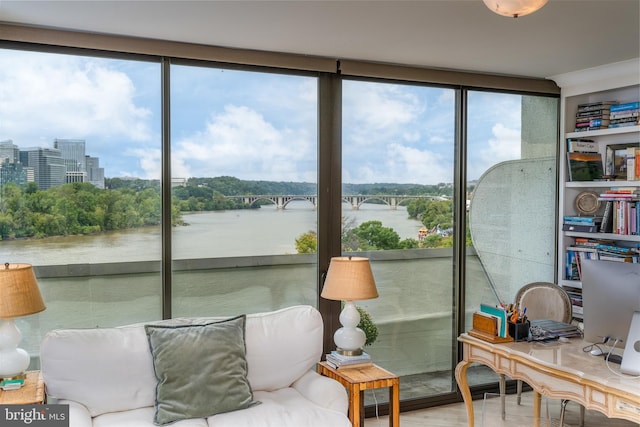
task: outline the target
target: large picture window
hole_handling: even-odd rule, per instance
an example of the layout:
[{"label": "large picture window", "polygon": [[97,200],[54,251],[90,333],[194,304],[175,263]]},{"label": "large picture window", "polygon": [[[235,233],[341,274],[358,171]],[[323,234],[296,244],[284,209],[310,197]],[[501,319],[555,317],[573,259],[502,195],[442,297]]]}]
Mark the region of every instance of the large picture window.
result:
[{"label": "large picture window", "polygon": [[[325,60],[290,58],[279,66],[277,54],[264,64],[241,55],[221,62],[220,51],[186,48],[179,59],[159,54],[170,50],[160,42],[148,41],[154,54],[128,53],[120,40],[108,51],[0,42],[0,253],[2,261],[34,264],[47,310],[18,320],[34,369],[38,366],[39,343],[47,331],[58,328],[113,326],[179,316],[226,316],[272,310],[300,303],[319,307],[325,319],[325,351],[331,351],[330,328],[338,325],[338,302],[321,300],[322,270],[332,256],[355,254],[370,258],[380,297],[358,303],[377,328],[377,340],[365,348],[377,363],[401,376],[401,399],[416,407],[457,399],[453,371],[459,358],[456,336],[470,327],[471,314],[481,302],[510,301],[518,288],[531,281],[554,281],[558,95],[535,94],[500,88],[476,88],[468,76],[458,84],[429,81],[429,73],[403,71],[391,76],[343,62],[339,73]],[[496,380],[479,369],[469,376],[474,385]],[[385,399],[367,394],[368,406]]]},{"label": "large picture window", "polygon": [[37,359],[40,339],[47,330],[63,327],[104,327],[161,318],[161,290],[159,270],[161,255],[160,165],[157,161],[161,148],[160,63],[127,59],[112,59],[64,54],[11,50],[0,50],[0,85],[2,89],[2,106],[0,112],[0,257],[4,262],[30,263],[34,266],[47,309],[38,315],[17,319],[24,334],[23,347]]},{"label": "large picture window", "polygon": [[[172,130],[172,193],[175,204],[174,217],[180,217],[172,231],[173,285],[173,315],[230,315],[250,311],[265,311],[297,304],[317,304],[315,251],[308,250],[301,242],[305,235],[317,235],[317,80],[313,77],[179,65],[171,68]],[[244,268],[228,268],[229,259]]]}]

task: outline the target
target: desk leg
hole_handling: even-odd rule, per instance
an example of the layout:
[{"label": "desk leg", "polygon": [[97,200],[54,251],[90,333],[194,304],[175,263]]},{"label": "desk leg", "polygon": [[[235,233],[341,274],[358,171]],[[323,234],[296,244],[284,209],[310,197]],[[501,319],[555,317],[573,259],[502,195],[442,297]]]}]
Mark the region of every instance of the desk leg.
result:
[{"label": "desk leg", "polygon": [[534,427],[539,427],[540,423],[541,407],[541,394],[535,391],[533,393],[533,399],[534,421]]},{"label": "desk leg", "polygon": [[467,378],[467,369],[471,363],[463,360],[456,367],[455,372],[455,376],[466,407],[468,422],[468,427],[474,427],[474,416],[473,403]]},{"label": "desk leg", "polygon": [[399,416],[399,382],[394,382],[389,391],[389,427],[400,427]]}]

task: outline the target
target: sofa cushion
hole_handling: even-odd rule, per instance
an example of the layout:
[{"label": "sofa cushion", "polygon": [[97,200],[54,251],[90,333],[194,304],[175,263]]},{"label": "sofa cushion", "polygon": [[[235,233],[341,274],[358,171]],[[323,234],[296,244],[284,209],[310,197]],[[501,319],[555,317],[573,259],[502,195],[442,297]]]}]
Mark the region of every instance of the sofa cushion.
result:
[{"label": "sofa cushion", "polygon": [[40,352],[41,369],[45,382],[47,395],[51,398],[72,400],[84,404],[92,417],[109,412],[123,411],[148,406],[153,406],[155,397],[155,388],[156,380],[153,369],[153,364],[146,335],[143,326],[128,326],[115,328],[61,329],[48,332],[41,343]]},{"label": "sofa cushion", "polygon": [[252,391],[247,378],[247,367],[245,343],[245,324],[246,316],[242,315],[229,320],[202,325],[183,325],[179,326],[157,325],[146,325],[145,330],[148,338],[157,380],[154,422],[162,426],[182,419],[199,418],[246,408],[254,404]]},{"label": "sofa cushion", "polygon": [[293,388],[285,388],[273,391],[255,391],[255,398],[261,401],[260,405],[241,411],[220,414],[207,418],[209,427],[329,427],[352,427],[348,417],[343,413],[318,406],[304,397]]},{"label": "sofa cushion", "polygon": [[[127,411],[107,413],[101,415],[94,418],[92,424],[89,424],[90,427],[156,427],[153,421],[155,411],[153,407],[146,407]],[[171,427],[208,427],[205,417],[197,419],[188,419],[175,422]],[[72,418],[72,414],[69,415],[72,420],[71,426],[76,426],[76,420]]]},{"label": "sofa cushion", "polygon": [[246,334],[247,358],[249,367],[248,378],[254,392],[260,390],[271,391],[290,386],[294,381],[301,377],[309,370],[315,368],[315,364],[321,359],[323,338],[323,322],[319,311],[310,306],[293,306],[270,312],[247,315]]}]

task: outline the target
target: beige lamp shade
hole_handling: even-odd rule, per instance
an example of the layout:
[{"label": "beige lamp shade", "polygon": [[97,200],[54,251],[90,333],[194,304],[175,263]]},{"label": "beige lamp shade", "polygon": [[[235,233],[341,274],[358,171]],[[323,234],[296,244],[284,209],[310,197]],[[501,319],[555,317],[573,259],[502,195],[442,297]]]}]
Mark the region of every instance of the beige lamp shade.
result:
[{"label": "beige lamp shade", "polygon": [[0,266],[0,318],[6,319],[24,316],[37,313],[42,311],[46,308],[42,298],[32,266],[28,264],[11,264],[7,263],[3,266]]},{"label": "beige lamp shade", "polygon": [[379,297],[369,260],[368,258],[358,257],[335,257],[331,259],[323,289],[321,295],[324,299],[349,301],[370,299]]},{"label": "beige lamp shade", "polygon": [[546,4],[548,0],[483,0],[486,6],[495,13],[501,15],[515,18],[533,13],[541,8]]}]

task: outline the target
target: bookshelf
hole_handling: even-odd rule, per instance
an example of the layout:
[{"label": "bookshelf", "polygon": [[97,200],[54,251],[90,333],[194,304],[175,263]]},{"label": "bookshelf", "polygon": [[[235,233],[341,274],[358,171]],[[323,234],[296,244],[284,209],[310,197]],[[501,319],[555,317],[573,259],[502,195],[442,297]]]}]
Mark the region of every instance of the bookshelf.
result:
[{"label": "bookshelf", "polygon": [[[603,233],[598,225],[595,232],[564,230],[565,216],[603,216],[607,203],[600,195],[612,189],[624,189],[640,193],[640,180],[617,176],[615,180],[608,180],[607,155],[629,146],[640,147],[640,126],[636,125],[576,132],[576,114],[580,105],[611,101],[622,103],[640,101],[640,58],[553,77],[561,90],[560,154],[559,162],[558,211],[557,283],[567,290],[573,301],[574,318],[578,320],[582,319],[582,308],[580,302],[582,286],[577,268],[567,269],[567,259],[573,256],[593,257],[597,249],[591,250],[588,247],[569,253],[567,249],[584,242],[598,241],[621,247],[640,248],[640,236],[630,230],[618,229]],[[569,139],[587,139],[595,142],[596,149],[603,159],[604,180],[584,181],[571,181],[567,155]],[[617,218],[616,226],[627,222],[629,202],[613,214],[624,215]]]}]

